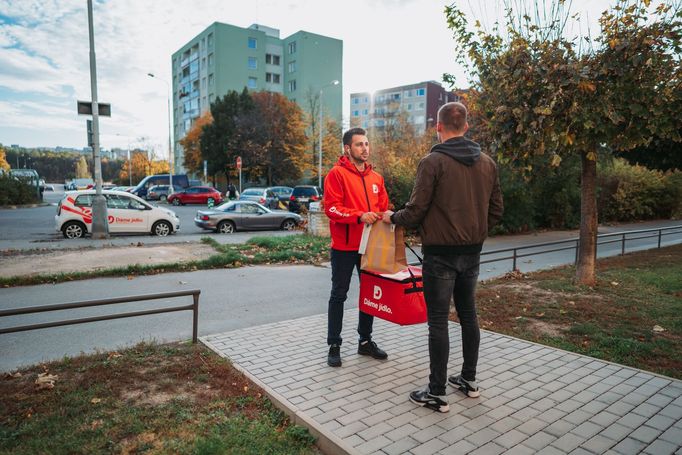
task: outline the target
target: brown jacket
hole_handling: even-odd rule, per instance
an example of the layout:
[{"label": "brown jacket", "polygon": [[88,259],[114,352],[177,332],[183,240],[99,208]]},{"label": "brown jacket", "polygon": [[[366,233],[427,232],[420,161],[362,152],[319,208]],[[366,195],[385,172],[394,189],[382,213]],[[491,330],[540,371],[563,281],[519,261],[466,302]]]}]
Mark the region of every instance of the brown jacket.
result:
[{"label": "brown jacket", "polygon": [[394,224],[412,227],[419,227],[424,253],[437,254],[466,254],[480,252],[489,230],[502,218],[503,204],[496,163],[488,156],[481,153],[479,144],[462,137],[455,137],[433,147],[428,155],[421,160],[418,166],[415,184],[409,201],[405,207],[392,215],[391,219]]}]

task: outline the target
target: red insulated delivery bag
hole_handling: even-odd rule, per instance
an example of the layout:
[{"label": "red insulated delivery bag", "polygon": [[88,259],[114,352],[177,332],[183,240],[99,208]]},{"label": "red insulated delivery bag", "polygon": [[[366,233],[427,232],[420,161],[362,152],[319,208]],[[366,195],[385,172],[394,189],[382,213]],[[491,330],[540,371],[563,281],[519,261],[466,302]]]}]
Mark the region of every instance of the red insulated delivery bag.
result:
[{"label": "red insulated delivery bag", "polygon": [[409,266],[408,268],[394,274],[380,274],[365,270],[360,271],[360,285],[359,308],[363,312],[400,325],[406,325],[423,323],[427,321],[427,312],[423,292],[421,267]]}]

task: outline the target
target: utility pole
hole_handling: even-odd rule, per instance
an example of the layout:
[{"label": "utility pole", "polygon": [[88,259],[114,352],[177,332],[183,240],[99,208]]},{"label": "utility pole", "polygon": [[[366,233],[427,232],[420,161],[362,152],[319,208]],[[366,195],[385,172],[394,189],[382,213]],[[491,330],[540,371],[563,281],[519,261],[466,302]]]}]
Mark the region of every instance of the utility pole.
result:
[{"label": "utility pole", "polygon": [[90,71],[92,102],[93,149],[96,193],[92,206],[92,239],[104,239],[109,237],[106,200],[102,193],[102,180],[101,165],[99,145],[99,111],[97,93],[97,82],[93,19],[92,0],[87,0],[89,29],[90,63]]}]

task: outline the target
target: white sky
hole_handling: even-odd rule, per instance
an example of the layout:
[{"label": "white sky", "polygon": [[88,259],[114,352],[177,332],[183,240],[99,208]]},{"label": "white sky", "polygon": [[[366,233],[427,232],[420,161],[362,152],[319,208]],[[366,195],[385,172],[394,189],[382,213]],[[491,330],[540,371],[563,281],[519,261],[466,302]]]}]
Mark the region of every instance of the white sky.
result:
[{"label": "white sky", "polygon": [[[454,42],[445,22],[444,8],[448,1],[430,0],[94,0],[95,34],[99,101],[112,103],[112,118],[100,118],[100,145],[105,148],[150,145],[160,154],[168,148],[167,85],[146,75],[151,72],[170,82],[170,55],[216,20],[246,28],[254,22],[279,29],[281,38],[302,30],[339,38],[344,42],[343,81],[344,117],[348,116],[349,94],[430,80],[440,81],[443,73],[455,73],[459,87],[469,86],[465,75],[455,62]],[[0,0],[0,143],[5,145],[82,147],[86,145],[85,116],[76,115],[76,100],[91,100],[87,11],[87,0]],[[459,0],[459,4],[483,22],[492,22],[501,9],[498,0]],[[600,12],[615,0],[573,0],[573,11],[580,11],[594,24]]]}]

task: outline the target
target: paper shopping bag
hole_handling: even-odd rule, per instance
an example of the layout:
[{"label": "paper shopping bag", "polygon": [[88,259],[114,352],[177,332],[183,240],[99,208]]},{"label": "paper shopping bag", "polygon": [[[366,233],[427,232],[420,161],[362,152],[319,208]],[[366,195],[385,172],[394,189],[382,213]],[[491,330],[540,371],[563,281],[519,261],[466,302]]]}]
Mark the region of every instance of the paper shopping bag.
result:
[{"label": "paper shopping bag", "polygon": [[402,227],[381,222],[377,222],[370,225],[365,225],[362,236],[359,251],[362,255],[361,262],[361,269],[379,273],[387,273],[391,274],[407,268],[407,263],[404,242],[404,231]]}]

